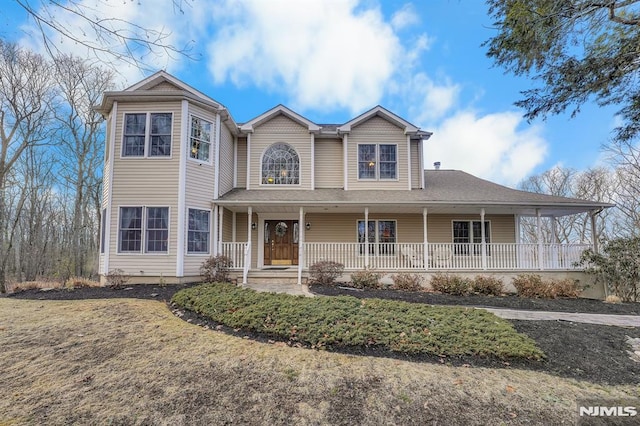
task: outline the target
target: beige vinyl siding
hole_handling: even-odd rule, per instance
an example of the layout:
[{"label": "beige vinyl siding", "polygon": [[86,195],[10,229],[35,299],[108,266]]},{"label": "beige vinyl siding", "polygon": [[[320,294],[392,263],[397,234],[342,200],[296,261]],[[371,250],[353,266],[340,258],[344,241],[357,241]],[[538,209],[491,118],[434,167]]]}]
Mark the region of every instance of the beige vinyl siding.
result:
[{"label": "beige vinyl siding", "polygon": [[[311,136],[307,128],[299,124],[283,115],[279,115],[256,127],[251,137],[250,155],[251,167],[250,166],[251,180],[250,185],[252,189],[281,189],[284,187],[293,187],[297,189],[311,189]],[[261,185],[261,161],[263,153],[268,147],[277,142],[283,142],[292,146],[296,151],[299,157],[300,163],[300,184],[287,186],[279,185]]]},{"label": "beige vinyl siding", "polygon": [[162,82],[148,89],[150,91],[183,91],[182,89],[176,86],[169,82],[165,81]]},{"label": "beige vinyl siding", "polygon": [[237,186],[241,188],[246,188],[247,161],[247,137],[239,137],[237,141]]},{"label": "beige vinyl siding", "polygon": [[[381,117],[375,116],[353,128],[348,136],[348,189],[401,189],[408,190],[408,172],[407,168],[408,164],[407,139],[404,130],[389,122]],[[358,144],[397,144],[397,180],[358,180]]]},{"label": "beige vinyl siding", "polygon": [[[175,276],[177,244],[177,223],[178,211],[177,206],[178,192],[179,152],[180,130],[182,121],[181,112],[181,102],[146,103],[119,103],[115,138],[115,155],[111,162],[113,168],[114,182],[110,182],[112,189],[110,244],[110,258],[109,269],[122,269],[126,274],[138,276],[151,275],[157,276],[161,274],[169,276]],[[148,207],[152,206],[169,207],[169,237],[167,254],[118,253],[119,207],[136,206]],[[145,112],[173,112],[172,133],[172,156],[167,158],[121,158],[121,152],[123,133],[123,119],[125,113],[142,113]]]},{"label": "beige vinyl siding", "polygon": [[232,242],[233,224],[233,214],[229,209],[224,209],[224,213],[222,231],[222,242]]},{"label": "beige vinyl siding", "polygon": [[220,151],[220,178],[219,187],[220,195],[222,195],[233,189],[234,159],[234,148],[233,137],[226,125],[222,124],[221,126]]},{"label": "beige vinyl siding", "polygon": [[420,154],[419,149],[420,145],[418,141],[411,141],[411,170],[412,168],[411,179],[412,189],[419,189],[421,181],[421,173],[424,173],[420,168]]},{"label": "beige vinyl siding", "polygon": [[[305,241],[310,242],[357,242],[357,220],[364,220],[364,214],[338,214],[306,213],[305,221],[311,223],[311,229],[305,232]],[[423,243],[423,214],[383,214],[371,213],[368,220],[397,220],[397,243]],[[452,220],[480,220],[479,215],[427,215],[428,241],[432,243],[452,243]],[[484,219],[491,222],[491,243],[515,243],[515,221],[513,215],[486,215]]]},{"label": "beige vinyl siding", "polygon": [[315,152],[315,188],[341,188],[344,186],[343,175],[344,166],[343,159],[343,153],[342,140],[338,139],[316,139],[314,148]]},{"label": "beige vinyl siding", "polygon": [[247,213],[238,212],[236,215],[236,242],[247,242]]},{"label": "beige vinyl siding", "polygon": [[[452,221],[457,220],[480,221],[480,215],[450,215],[428,215],[428,241],[432,243],[451,243],[453,238]],[[485,215],[485,221],[491,221],[490,230],[491,236],[490,243],[515,243],[515,220],[513,215]]]}]

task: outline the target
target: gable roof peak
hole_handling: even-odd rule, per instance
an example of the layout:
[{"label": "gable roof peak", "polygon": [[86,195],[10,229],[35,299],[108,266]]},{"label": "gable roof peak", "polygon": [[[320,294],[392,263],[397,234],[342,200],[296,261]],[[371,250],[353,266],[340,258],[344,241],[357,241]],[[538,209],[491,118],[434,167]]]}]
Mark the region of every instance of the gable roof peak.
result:
[{"label": "gable roof peak", "polygon": [[303,126],[307,127],[309,131],[315,133],[320,131],[320,126],[299,114],[282,104],[278,104],[278,105],[262,114],[245,123],[240,126],[241,131],[246,132],[253,132],[254,128],[267,121],[279,115],[283,115]]},{"label": "gable roof peak", "polygon": [[374,117],[380,117],[403,129],[405,134],[414,136],[418,136],[424,139],[428,139],[432,134],[431,132],[424,131],[406,120],[390,111],[378,104],[378,105],[363,113],[337,128],[338,133],[349,133],[352,128]]}]

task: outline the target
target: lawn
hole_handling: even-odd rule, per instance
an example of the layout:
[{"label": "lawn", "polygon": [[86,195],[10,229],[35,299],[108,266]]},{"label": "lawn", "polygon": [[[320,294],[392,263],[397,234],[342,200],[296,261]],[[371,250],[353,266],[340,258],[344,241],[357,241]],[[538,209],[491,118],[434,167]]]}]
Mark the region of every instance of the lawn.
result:
[{"label": "lawn", "polygon": [[289,347],[283,343],[265,344],[193,325],[175,317],[164,303],[149,300],[117,299],[58,301],[0,298],[0,367],[3,396],[0,400],[0,425],[42,424],[149,424],[168,425],[267,424],[451,424],[554,424],[575,422],[575,400],[585,398],[639,397],[640,393],[636,385],[608,386],[561,378],[538,372],[515,369],[471,368],[349,355]]},{"label": "lawn", "polygon": [[309,298],[284,294],[261,293],[227,284],[208,284],[177,291],[171,303],[234,329],[253,332],[292,343],[298,343],[316,349],[371,349],[409,355],[423,355],[437,357],[463,357],[475,356],[508,359],[542,360],[544,355],[531,339],[517,332],[509,322],[485,311],[469,308],[439,307],[376,299],[360,300],[349,296]]}]

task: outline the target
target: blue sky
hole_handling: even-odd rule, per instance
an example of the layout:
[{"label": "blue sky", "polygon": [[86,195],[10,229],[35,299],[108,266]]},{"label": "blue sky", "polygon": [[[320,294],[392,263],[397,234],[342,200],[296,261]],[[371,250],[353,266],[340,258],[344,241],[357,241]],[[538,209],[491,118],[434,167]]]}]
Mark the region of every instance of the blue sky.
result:
[{"label": "blue sky", "polygon": [[[565,115],[527,123],[513,103],[520,98],[520,92],[534,86],[533,80],[506,75],[487,58],[482,43],[494,34],[485,3],[475,0],[407,1],[343,0],[183,0],[183,14],[173,9],[169,0],[74,0],[78,4],[92,8],[92,13],[127,20],[148,28],[163,28],[171,33],[168,40],[177,45],[189,44],[197,61],[160,55],[146,58],[159,69],[164,69],[227,106],[237,122],[244,122],[281,103],[295,110],[316,123],[342,123],[379,104],[434,134],[426,144],[425,166],[441,160],[443,168],[460,169],[497,182],[513,186],[523,179],[557,165],[579,169],[603,164],[601,145],[607,142],[615,123],[614,109],[587,104],[575,119]],[[9,0],[0,12],[0,35],[36,50],[43,49],[26,15],[13,1]],[[119,64],[121,86],[132,84],[144,77],[141,71]],[[58,36],[60,49],[87,57],[87,50]],[[82,35],[82,23],[60,14],[68,28]]]}]

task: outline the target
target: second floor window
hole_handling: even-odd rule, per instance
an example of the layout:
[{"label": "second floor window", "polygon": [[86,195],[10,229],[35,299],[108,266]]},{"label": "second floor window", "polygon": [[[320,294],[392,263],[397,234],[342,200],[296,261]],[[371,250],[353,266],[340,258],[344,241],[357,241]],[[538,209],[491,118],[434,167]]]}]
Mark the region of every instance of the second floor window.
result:
[{"label": "second floor window", "polygon": [[262,162],[262,184],[274,185],[299,184],[299,157],[295,150],[289,145],[285,143],[277,143],[272,145],[264,152]]},{"label": "second floor window", "polygon": [[191,121],[190,152],[190,158],[205,162],[209,162],[210,160],[211,140],[212,130],[212,123],[200,118],[192,116]]},{"label": "second floor window", "polygon": [[171,155],[171,143],[172,113],[135,113],[133,114],[125,114],[123,135],[122,154],[123,157],[166,157]]},{"label": "second floor window", "polygon": [[392,144],[358,144],[358,178],[363,180],[390,179],[397,179],[397,146]]}]

